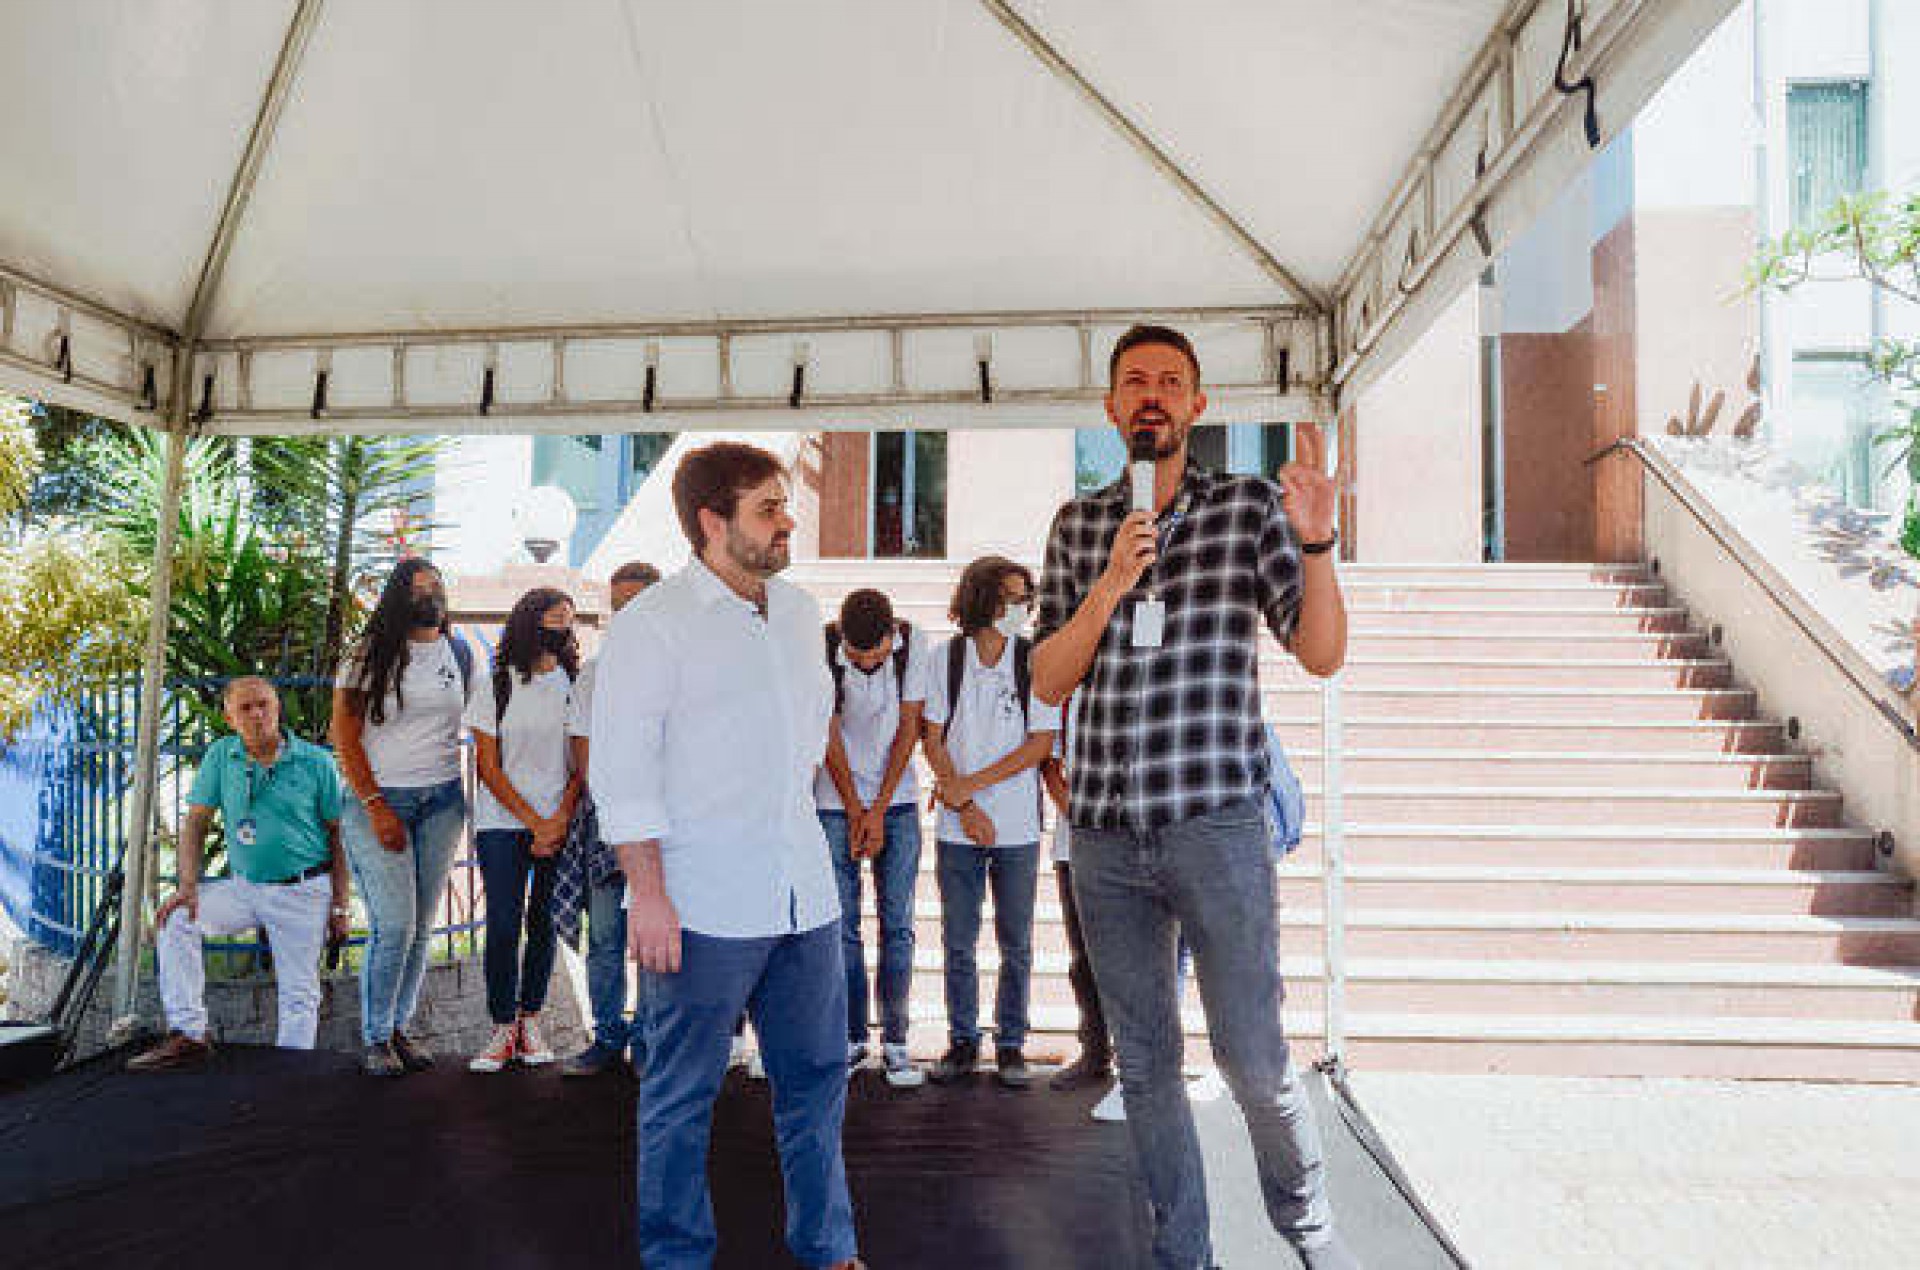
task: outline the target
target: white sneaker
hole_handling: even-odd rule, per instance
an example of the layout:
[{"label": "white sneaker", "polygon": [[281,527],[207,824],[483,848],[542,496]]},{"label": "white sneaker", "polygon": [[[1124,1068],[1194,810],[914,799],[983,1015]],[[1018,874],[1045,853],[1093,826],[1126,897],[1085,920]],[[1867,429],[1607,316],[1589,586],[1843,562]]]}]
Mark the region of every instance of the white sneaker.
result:
[{"label": "white sneaker", "polygon": [[749,1053],[746,1063],[748,1078],[755,1081],[765,1081],[767,1077],[763,1059],[758,1051],[754,1050]]},{"label": "white sneaker", "polygon": [[916,1088],[925,1083],[925,1073],[912,1063],[906,1044],[885,1044],[882,1049],[887,1083],[896,1088]]},{"label": "white sneaker", "polygon": [[540,1066],[553,1063],[556,1056],[539,1027],[537,1016],[527,1015],[518,1020],[519,1040],[518,1057],[521,1062],[529,1066]]},{"label": "white sneaker", "polygon": [[729,1063],[729,1069],[740,1067],[747,1065],[750,1057],[750,1050],[744,1034],[734,1036],[731,1041]]},{"label": "white sneaker", "polygon": [[1117,1079],[1110,1090],[1091,1111],[1091,1118],[1097,1122],[1112,1123],[1126,1122],[1127,1117],[1124,1104],[1122,1085]]},{"label": "white sneaker", "polygon": [[1197,1076],[1187,1081],[1186,1085],[1188,1100],[1193,1103],[1208,1103],[1218,1100],[1226,1094],[1227,1090],[1223,1080],[1215,1069],[1206,1069]]},{"label": "white sneaker", "polygon": [[516,1024],[495,1025],[488,1044],[482,1051],[470,1059],[468,1066],[470,1071],[478,1073],[492,1073],[500,1071],[519,1055],[520,1031]]}]

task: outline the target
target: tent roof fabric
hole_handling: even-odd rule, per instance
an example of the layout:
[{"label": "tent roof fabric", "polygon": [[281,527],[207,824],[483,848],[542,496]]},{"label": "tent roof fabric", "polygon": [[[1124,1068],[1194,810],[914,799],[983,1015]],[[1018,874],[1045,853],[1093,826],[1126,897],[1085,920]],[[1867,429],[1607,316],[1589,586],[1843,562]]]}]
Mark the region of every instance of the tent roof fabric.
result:
[{"label": "tent roof fabric", "polygon": [[127,414],[144,359],[138,322],[195,342],[369,335],[399,341],[451,331],[574,331],[671,323],[1034,312],[1136,313],[1196,309],[1325,314],[1304,383],[1322,390],[1335,363],[1364,355],[1407,305],[1402,258],[1464,256],[1459,207],[1488,203],[1534,149],[1578,161],[1553,75],[1569,11],[1583,15],[1611,135],[1733,0],[1378,0],[1333,5],[1320,0],[704,0],[169,0],[12,0],[0,14],[0,112],[7,120],[0,219],[0,290],[9,323],[0,368],[13,388],[36,392],[71,322],[16,312],[13,285],[104,307],[109,331],[73,333],[74,358],[95,368],[55,378],[71,397]]},{"label": "tent roof fabric", "polygon": [[[668,3],[664,0],[417,0],[330,0],[321,12],[237,239],[205,336],[908,312],[1269,305],[1294,302],[974,0]],[[1046,0],[1018,6],[1031,23],[1311,286],[1328,289],[1452,83],[1502,8],[1504,0],[1375,0],[1365,6],[1266,0]],[[168,328],[180,328],[225,193],[295,6],[289,0],[21,1],[0,18],[0,109],[10,121],[0,258]]]}]

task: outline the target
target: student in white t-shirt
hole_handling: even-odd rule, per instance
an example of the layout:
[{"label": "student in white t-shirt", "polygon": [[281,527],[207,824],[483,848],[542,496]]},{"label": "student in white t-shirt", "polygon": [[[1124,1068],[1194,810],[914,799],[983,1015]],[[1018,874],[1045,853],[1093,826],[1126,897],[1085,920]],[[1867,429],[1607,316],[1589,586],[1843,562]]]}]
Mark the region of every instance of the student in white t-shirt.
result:
[{"label": "student in white t-shirt", "polygon": [[474,735],[480,788],[475,803],[476,850],[486,891],[485,980],[493,1033],[485,1047],[469,1061],[470,1070],[494,1073],[514,1061],[538,1066],[555,1058],[539,1026],[557,947],[551,905],[558,857],[583,783],[573,770],[567,732],[571,692],[580,666],[573,602],[563,591],[536,587],[517,600],[503,628],[491,673],[470,698],[465,720]]},{"label": "student in white t-shirt", "polygon": [[1001,967],[997,989],[995,1040],[998,1079],[1011,1088],[1026,1088],[1033,1078],[1022,1051],[1028,1026],[1033,921],[1042,815],[1038,767],[1051,755],[1061,713],[1031,693],[1030,642],[1021,635],[1031,608],[1034,581],[1028,569],[1002,557],[984,557],[967,566],[956,589],[950,615],[962,631],[935,655],[927,698],[927,757],[937,779],[936,796],[943,807],[936,832],[950,1048],[928,1074],[939,1084],[957,1081],[972,1073],[979,1057],[977,945],[985,891],[991,886]]},{"label": "student in white t-shirt", "polygon": [[369,918],[370,936],[361,977],[363,1051],[362,1068],[368,1075],[397,1076],[432,1066],[432,1054],[407,1036],[424,975],[433,922],[466,820],[460,749],[461,721],[473,677],[471,651],[450,631],[444,586],[437,568],[415,557],[394,567],[357,646],[342,664],[334,695],[330,731],[337,761],[350,794],[341,819],[342,844]]},{"label": "student in white t-shirt", "polygon": [[824,654],[835,685],[835,706],[825,759],[816,779],[815,797],[838,882],[848,1009],[848,1067],[851,1074],[867,1057],[870,1025],[869,994],[861,926],[861,862],[871,861],[880,941],[876,984],[882,1024],[882,1051],[887,1081],[898,1088],[918,1087],[925,1079],[907,1054],[908,1006],[915,940],[914,895],[921,854],[918,785],[910,762],[920,734],[931,657],[925,636],[896,620],[889,598],[875,589],[852,591],[842,603],[838,621],[827,626]]}]

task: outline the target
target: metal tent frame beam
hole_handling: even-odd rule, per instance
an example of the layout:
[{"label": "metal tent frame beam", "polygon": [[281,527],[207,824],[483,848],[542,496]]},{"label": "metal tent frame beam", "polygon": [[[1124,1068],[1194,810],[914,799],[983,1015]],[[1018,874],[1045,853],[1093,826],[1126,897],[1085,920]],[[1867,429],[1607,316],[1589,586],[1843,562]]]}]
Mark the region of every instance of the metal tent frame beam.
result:
[{"label": "metal tent frame beam", "polygon": [[[1600,147],[1627,129],[1641,107],[1739,0],[1567,0],[1511,0],[1490,35],[1457,83],[1341,276],[1333,301],[1333,387],[1343,397],[1376,375],[1414,340],[1442,303],[1517,235],[1597,150],[1578,137],[1581,98],[1555,85],[1588,77],[1595,81]],[[1559,60],[1570,12],[1579,22],[1580,39],[1563,67]]]},{"label": "metal tent frame beam", "polygon": [[163,706],[171,609],[172,571],[189,427],[190,373],[194,347],[216,300],[228,259],[296,77],[298,66],[321,14],[324,0],[300,0],[265,88],[261,104],[217,222],[174,353],[167,414],[168,446],[153,564],[150,617],[139,702],[129,838],[125,854],[125,882],[117,954],[112,1033],[123,1040],[135,1029],[139,959],[144,930],[144,904],[154,863],[154,808],[157,783],[159,717]]},{"label": "metal tent frame beam", "polygon": [[1327,302],[1317,289],[1307,285],[1087,78],[1078,68],[1005,0],[982,0],[982,5],[1042,63],[1094,109],[1141,156],[1222,231],[1275,282],[1313,313],[1326,312]]}]

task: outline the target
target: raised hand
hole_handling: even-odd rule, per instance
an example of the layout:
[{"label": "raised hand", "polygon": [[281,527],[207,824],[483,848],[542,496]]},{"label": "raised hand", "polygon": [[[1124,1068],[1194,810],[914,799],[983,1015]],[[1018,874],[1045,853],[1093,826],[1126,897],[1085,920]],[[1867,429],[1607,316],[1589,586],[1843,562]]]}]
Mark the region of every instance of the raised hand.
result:
[{"label": "raised hand", "polygon": [[1297,449],[1295,461],[1282,468],[1275,479],[1280,486],[1288,519],[1301,542],[1322,542],[1333,536],[1338,513],[1338,487],[1325,471],[1325,436],[1318,425],[1302,424],[1295,427]]}]

